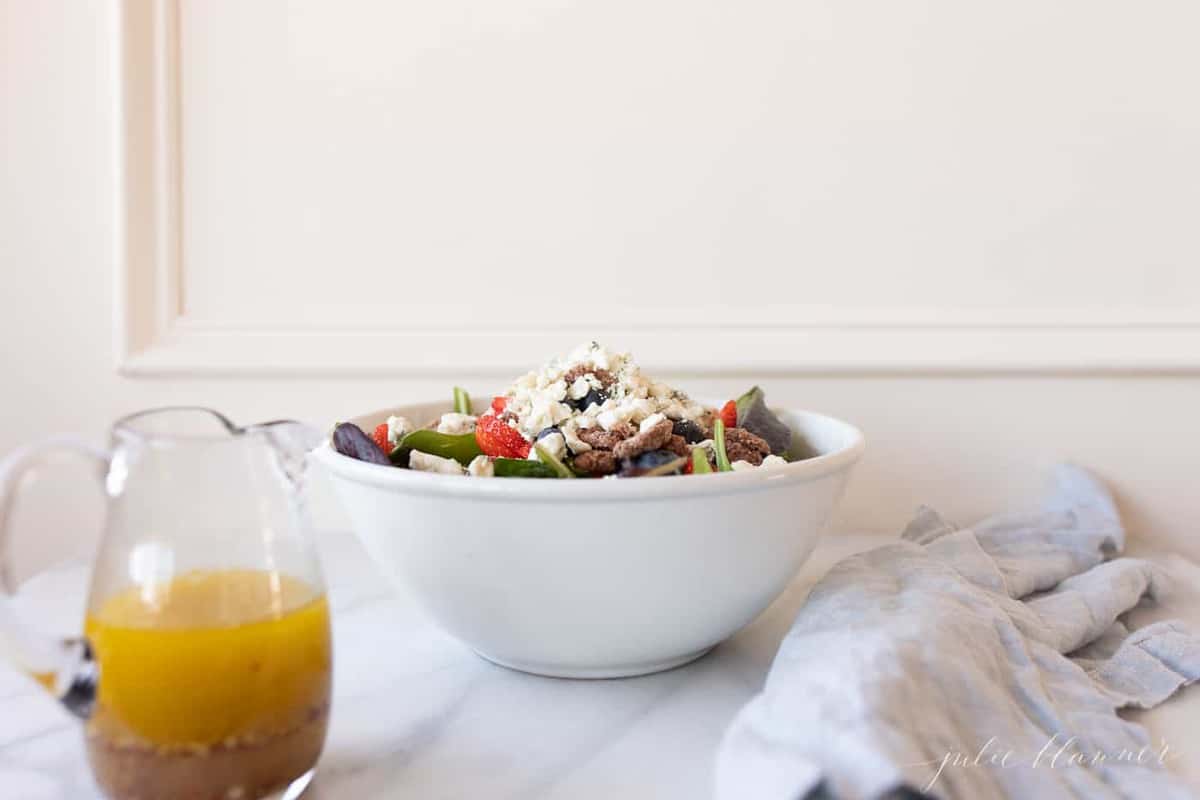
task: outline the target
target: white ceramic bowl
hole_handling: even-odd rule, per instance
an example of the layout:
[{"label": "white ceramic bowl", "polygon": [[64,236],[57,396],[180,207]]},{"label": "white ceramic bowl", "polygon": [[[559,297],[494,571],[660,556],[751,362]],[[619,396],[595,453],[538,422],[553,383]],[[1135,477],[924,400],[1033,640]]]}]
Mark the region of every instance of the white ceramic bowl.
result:
[{"label": "white ceramic bowl", "polygon": [[[424,473],[369,464],[339,454],[325,442],[316,456],[329,470],[354,527],[372,558],[387,575],[418,598],[441,626],[490,661],[527,672],[560,677],[593,678],[639,675],[673,667],[695,659],[754,619],[781,593],[813,550],[843,492],[850,470],[865,449],[861,432],[843,421],[806,411],[777,412],[808,445],[814,457],[778,468],[707,475],[608,480],[480,479]],[[367,414],[353,420],[368,433],[392,412],[423,421],[448,410],[445,403],[430,403]]]}]

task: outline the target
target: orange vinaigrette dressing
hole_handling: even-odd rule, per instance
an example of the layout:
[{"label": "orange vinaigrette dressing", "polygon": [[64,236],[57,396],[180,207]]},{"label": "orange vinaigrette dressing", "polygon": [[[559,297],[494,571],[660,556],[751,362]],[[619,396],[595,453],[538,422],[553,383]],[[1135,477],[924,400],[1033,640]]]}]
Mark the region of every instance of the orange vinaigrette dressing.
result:
[{"label": "orange vinaigrette dressing", "polygon": [[97,734],[160,748],[204,746],[272,736],[292,730],[328,705],[331,673],[331,648],[328,606],[324,596],[300,580],[254,569],[189,572],[167,583],[131,588],[108,599],[86,622],[86,633],[93,646],[101,670],[94,722]]}]

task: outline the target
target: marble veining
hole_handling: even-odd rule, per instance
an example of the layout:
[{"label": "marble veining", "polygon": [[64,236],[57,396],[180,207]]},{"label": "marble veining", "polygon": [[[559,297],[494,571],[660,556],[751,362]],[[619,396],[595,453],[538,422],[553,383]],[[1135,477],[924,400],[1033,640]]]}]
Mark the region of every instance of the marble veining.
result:
[{"label": "marble veining", "polygon": [[[751,626],[697,662],[675,670],[641,678],[595,681],[548,679],[513,672],[487,663],[433,626],[411,600],[384,583],[350,533],[331,530],[320,537],[335,626],[335,695],[330,736],[314,783],[306,796],[315,800],[389,798],[498,798],[550,800],[604,798],[700,798],[708,796],[713,753],[729,719],[761,684],[782,635],[813,582],[837,559],[890,538],[870,535],[829,536],[783,596]],[[4,800],[99,800],[85,764],[80,727],[25,678],[0,666],[0,797]],[[18,601],[54,630],[72,634],[82,618],[86,566],[76,563],[45,574],[26,584]],[[1179,754],[1172,766],[1200,788],[1200,699],[1194,687],[1158,709],[1135,715]],[[1154,612],[1200,621],[1200,602],[1188,593],[1172,607]],[[1200,568],[1174,558],[1173,565],[1200,577]]]}]

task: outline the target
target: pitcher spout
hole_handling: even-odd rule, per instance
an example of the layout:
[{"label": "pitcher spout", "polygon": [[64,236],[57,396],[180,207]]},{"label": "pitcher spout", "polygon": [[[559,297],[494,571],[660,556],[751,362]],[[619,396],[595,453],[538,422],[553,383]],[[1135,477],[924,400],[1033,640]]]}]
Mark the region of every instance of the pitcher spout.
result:
[{"label": "pitcher spout", "polygon": [[309,454],[322,442],[322,434],[311,426],[294,420],[277,420],[245,427],[246,434],[257,433],[263,435],[272,452],[283,479],[293,494],[297,494],[303,489]]}]

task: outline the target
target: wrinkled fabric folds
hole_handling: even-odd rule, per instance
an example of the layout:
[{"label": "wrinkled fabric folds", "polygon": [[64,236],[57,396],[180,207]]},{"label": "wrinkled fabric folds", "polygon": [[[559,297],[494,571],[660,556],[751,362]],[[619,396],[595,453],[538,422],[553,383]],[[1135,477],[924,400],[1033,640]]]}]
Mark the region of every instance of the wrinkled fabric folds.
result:
[{"label": "wrinkled fabric folds", "polygon": [[1142,727],[1117,716],[1118,707],[1151,708],[1200,675],[1200,634],[1180,621],[1160,622],[1129,632],[1123,615],[1138,604],[1157,600],[1169,589],[1167,575],[1147,561],[1120,556],[1126,539],[1111,495],[1095,477],[1078,466],[1058,466],[1053,488],[1040,510],[994,517],[960,530],[929,509],[921,508],[898,542],[842,560],[815,586],[781,645],[762,691],[733,719],[717,754],[716,793],[719,800],[798,800],[817,797],[853,800],[928,796],[954,798],[1191,798],[1194,794],[1162,764],[1163,755]]}]

